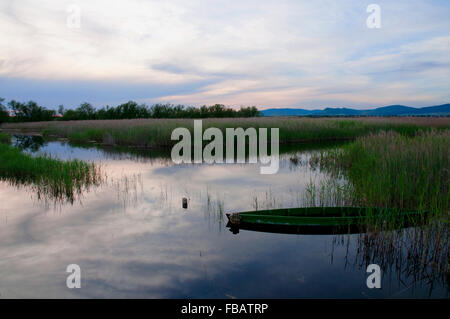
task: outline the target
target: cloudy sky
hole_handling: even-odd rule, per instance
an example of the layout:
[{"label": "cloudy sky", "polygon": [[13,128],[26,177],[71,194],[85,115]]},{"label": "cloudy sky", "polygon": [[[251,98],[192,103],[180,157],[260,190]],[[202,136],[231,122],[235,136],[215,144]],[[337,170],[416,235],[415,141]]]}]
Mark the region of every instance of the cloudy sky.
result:
[{"label": "cloudy sky", "polygon": [[[329,107],[352,107],[361,109],[392,104],[402,104],[419,107],[450,102],[450,0],[353,1],[299,0],[229,0],[225,1],[201,0],[140,1],[136,0],[82,0],[72,1],[50,0],[0,0],[0,97],[25,101],[32,99],[45,106],[55,108],[61,103],[70,108],[88,100],[96,106],[113,105],[130,100],[148,103],[165,102],[195,105],[222,103],[230,106],[255,105],[261,108],[276,107],[299,107],[310,109]],[[367,6],[374,3],[380,6],[381,28],[367,28]]]}]

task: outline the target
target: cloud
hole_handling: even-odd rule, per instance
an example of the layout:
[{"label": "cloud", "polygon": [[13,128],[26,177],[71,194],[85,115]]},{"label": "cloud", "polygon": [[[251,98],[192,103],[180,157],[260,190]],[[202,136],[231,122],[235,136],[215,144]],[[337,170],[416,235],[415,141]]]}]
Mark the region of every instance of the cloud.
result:
[{"label": "cloud", "polygon": [[[129,86],[170,86],[180,89],[141,97],[143,101],[163,101],[188,104],[225,103],[230,105],[287,106],[316,107],[325,102],[343,106],[361,106],[388,101],[404,104],[404,99],[414,104],[422,103],[425,97],[428,103],[449,102],[449,23],[450,5],[444,2],[412,1],[378,1],[381,8],[382,29],[367,29],[366,24],[368,2],[340,1],[232,1],[226,3],[213,1],[123,1],[85,0],[60,2],[48,0],[38,2],[27,0],[16,2],[2,0],[0,4],[0,27],[3,31],[0,40],[0,76],[4,78],[31,79],[47,82],[64,80],[97,82],[100,87],[109,82],[122,82]],[[67,28],[66,21],[70,14],[66,11],[69,4],[78,5],[81,10],[81,29]],[[7,97],[15,94],[0,88],[0,95]],[[392,86],[404,88],[399,93],[388,88]],[[129,99],[133,99],[132,91],[123,90],[123,95],[130,93]],[[181,89],[193,87],[193,83],[204,83],[192,89]],[[112,101],[105,96],[99,96],[100,100]],[[19,86],[13,92],[24,88]]]}]

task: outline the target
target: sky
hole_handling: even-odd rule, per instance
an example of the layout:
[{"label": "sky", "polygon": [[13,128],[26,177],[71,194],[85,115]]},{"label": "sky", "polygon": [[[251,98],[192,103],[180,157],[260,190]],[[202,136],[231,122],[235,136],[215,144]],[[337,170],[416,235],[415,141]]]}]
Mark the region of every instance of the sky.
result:
[{"label": "sky", "polygon": [[[134,100],[140,103],[172,103],[198,106],[219,103],[234,107],[254,105],[260,108],[295,107],[310,109],[322,109],[326,107],[348,107],[364,109],[393,104],[400,104],[418,107],[450,103],[450,0],[349,1],[251,0],[194,0],[190,1],[90,0],[67,1],[55,0],[0,0],[0,97],[22,101],[33,100],[44,106],[55,109],[62,103],[67,109],[87,101],[98,107]],[[366,12],[371,3],[379,6],[379,28],[369,28],[367,21],[374,11]]]}]

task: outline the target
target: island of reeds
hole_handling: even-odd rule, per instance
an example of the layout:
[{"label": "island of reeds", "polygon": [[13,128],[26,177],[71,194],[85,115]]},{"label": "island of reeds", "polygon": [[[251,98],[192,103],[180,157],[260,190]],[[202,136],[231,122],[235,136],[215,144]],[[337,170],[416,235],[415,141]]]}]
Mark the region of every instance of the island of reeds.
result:
[{"label": "island of reeds", "polygon": [[26,186],[32,187],[36,192],[39,199],[43,199],[47,201],[62,202],[68,202],[73,203],[75,197],[93,185],[98,185],[102,179],[99,167],[92,163],[88,163],[78,160],[65,161],[49,157],[44,155],[34,156],[24,152],[16,147],[9,145],[11,137],[5,133],[0,133],[0,180],[8,183],[17,187]]}]

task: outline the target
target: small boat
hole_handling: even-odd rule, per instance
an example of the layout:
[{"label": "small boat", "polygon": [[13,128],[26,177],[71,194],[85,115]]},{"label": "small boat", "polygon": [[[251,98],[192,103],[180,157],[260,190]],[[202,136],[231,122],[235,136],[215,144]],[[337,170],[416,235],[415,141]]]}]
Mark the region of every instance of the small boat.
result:
[{"label": "small boat", "polygon": [[285,233],[310,234],[353,233],[359,232],[361,226],[378,223],[395,225],[396,228],[406,227],[424,218],[424,214],[416,211],[410,211],[394,209],[387,209],[363,207],[306,207],[302,208],[292,208],[254,211],[226,214],[229,221],[228,225],[235,234],[239,229]]}]

